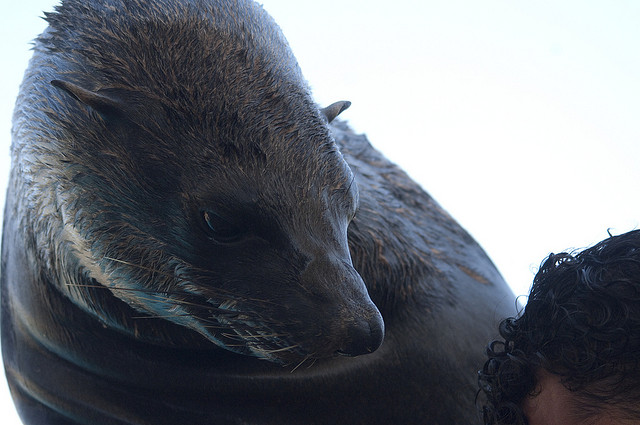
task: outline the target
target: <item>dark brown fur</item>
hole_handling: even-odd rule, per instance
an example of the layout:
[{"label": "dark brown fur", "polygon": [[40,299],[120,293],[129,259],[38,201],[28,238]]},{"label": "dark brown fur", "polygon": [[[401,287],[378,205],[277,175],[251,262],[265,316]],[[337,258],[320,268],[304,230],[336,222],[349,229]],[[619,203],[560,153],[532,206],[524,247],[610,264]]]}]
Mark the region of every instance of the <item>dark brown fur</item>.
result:
[{"label": "dark brown fur", "polygon": [[413,181],[342,124],[331,127],[313,100],[282,34],[265,12],[252,2],[152,0],[142,1],[103,0],[91,2],[68,1],[47,18],[51,25],[39,38],[18,99],[14,120],[13,165],[5,215],[2,262],[2,332],[5,366],[16,403],[25,423],[171,424],[178,423],[410,423],[443,424],[468,423],[476,417],[473,406],[475,370],[481,359],[483,342],[492,336],[496,317],[507,316],[512,294],[479,246]]}]

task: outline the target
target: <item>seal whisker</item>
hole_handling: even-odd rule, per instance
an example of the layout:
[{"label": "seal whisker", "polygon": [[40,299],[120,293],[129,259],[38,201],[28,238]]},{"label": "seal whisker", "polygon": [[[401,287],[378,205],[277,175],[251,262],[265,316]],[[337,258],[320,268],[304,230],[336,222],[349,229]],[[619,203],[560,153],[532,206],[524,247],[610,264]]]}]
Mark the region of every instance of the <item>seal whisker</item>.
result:
[{"label": "seal whisker", "polygon": [[[224,330],[230,329],[228,328],[230,327],[219,324],[217,325],[209,324],[204,324],[201,326],[205,329]],[[203,322],[208,323],[214,323],[211,321],[203,320]]]},{"label": "seal whisker", "polygon": [[[189,280],[176,274],[163,271],[158,269],[116,258],[107,256],[103,256],[104,259],[123,264],[169,278],[175,279],[179,282],[189,282]],[[219,296],[225,295],[225,298],[231,298],[224,302],[229,303],[241,302],[245,303],[252,302],[260,304],[267,304],[278,305],[274,301],[249,297],[241,296],[229,290],[222,288],[215,288],[215,290]],[[175,291],[169,293],[182,294],[189,294],[194,293],[201,296],[200,291],[193,291],[185,288],[184,292]],[[195,271],[200,271],[205,274],[206,270],[195,267],[190,268]],[[120,289],[125,290],[125,288],[112,288],[115,289]],[[139,291],[144,291],[144,289],[140,289]],[[133,291],[137,289],[129,289]]]},{"label": "seal whisker", "polygon": [[267,349],[261,349],[260,351],[267,354],[273,354],[286,351],[291,351],[300,346],[298,344],[294,344],[296,345],[293,345],[277,349],[265,350]]},{"label": "seal whisker", "polygon": [[236,334],[228,333],[229,332],[224,332],[220,335],[225,337],[239,342],[244,341],[244,338]]},{"label": "seal whisker", "polygon": [[164,315],[144,316],[132,316],[131,319],[137,319],[135,320],[146,319],[163,319],[179,317],[188,317],[191,315],[187,313],[183,313],[185,314]]},{"label": "seal whisker", "polygon": [[[312,357],[312,354],[308,354],[290,371],[290,373],[294,373],[301,365],[305,363],[308,359]],[[314,360],[311,365],[308,367],[312,366],[315,362]]]},{"label": "seal whisker", "polygon": [[184,295],[187,293],[180,291],[163,291],[161,292],[156,290],[143,288],[125,288],[114,286],[97,285],[81,284],[69,283],[65,283],[65,286],[74,287],[90,288],[111,290],[126,291],[138,292],[149,293],[161,294],[174,295]]},{"label": "seal whisker", "polygon": [[205,327],[215,328],[222,329],[229,329],[230,325],[225,323],[221,323],[219,319],[214,316],[210,316],[212,317],[200,317],[199,320],[207,324]]},{"label": "seal whisker", "polygon": [[265,338],[263,339],[276,338],[284,337],[287,335],[285,334],[262,334],[258,335],[247,335],[243,337],[246,338],[251,338],[258,339]]},{"label": "seal whisker", "polygon": [[[170,297],[170,295],[178,295],[180,296],[191,295],[190,293],[183,291],[164,291],[160,292],[156,290],[143,288],[124,288],[115,286],[95,285],[85,284],[65,283],[66,286],[109,290],[137,292],[155,295],[154,297],[140,297],[140,299],[155,300],[162,298],[175,304],[205,308],[210,311],[225,315],[228,315],[227,319],[230,319],[241,314],[247,314],[240,311],[222,307],[216,307],[205,301],[200,303],[193,300],[188,300]],[[224,305],[237,304],[237,300],[229,300],[219,305]]]},{"label": "seal whisker", "polygon": [[105,256],[104,259],[123,264],[133,267],[148,271],[152,273],[159,274],[165,277],[173,278],[177,277],[172,273],[166,272],[161,270],[142,265],[133,263],[127,261]]}]

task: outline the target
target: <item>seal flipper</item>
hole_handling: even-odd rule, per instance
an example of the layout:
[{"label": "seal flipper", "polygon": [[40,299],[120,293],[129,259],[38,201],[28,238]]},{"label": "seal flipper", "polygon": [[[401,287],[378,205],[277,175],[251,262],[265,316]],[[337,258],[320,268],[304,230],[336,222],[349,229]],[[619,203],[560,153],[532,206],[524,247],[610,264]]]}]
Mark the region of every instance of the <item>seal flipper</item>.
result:
[{"label": "seal flipper", "polygon": [[51,83],[54,86],[63,90],[79,101],[92,108],[106,118],[111,118],[120,116],[125,112],[121,102],[96,92],[91,91],[69,82],[61,80],[52,80]]},{"label": "seal flipper", "polygon": [[327,120],[328,123],[330,123],[341,113],[347,109],[351,106],[351,101],[338,101],[326,107],[321,109],[321,111]]}]

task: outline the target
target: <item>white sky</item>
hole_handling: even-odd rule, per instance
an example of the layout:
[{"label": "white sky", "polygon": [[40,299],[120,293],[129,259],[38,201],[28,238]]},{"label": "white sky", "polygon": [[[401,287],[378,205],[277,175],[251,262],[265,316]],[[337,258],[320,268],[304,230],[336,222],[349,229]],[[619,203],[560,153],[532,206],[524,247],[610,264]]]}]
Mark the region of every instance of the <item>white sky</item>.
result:
[{"label": "white sky", "polygon": [[[640,139],[640,3],[630,0],[552,0],[487,0],[480,2],[469,0],[380,1],[336,0],[264,0],[264,6],[282,27],[319,102],[325,105],[340,99],[352,100],[352,107],[342,115],[357,131],[366,133],[373,144],[402,167],[442,204],[484,247],[518,295],[527,293],[536,268],[547,253],[588,246],[606,237],[608,232],[621,233],[639,227]],[[55,0],[33,0],[4,4],[0,24],[0,39],[4,40],[0,76],[0,190],[6,186],[11,110],[29,55],[29,42],[44,29],[42,10],[51,10]],[[5,425],[19,424],[4,386],[0,386],[0,416]]]}]

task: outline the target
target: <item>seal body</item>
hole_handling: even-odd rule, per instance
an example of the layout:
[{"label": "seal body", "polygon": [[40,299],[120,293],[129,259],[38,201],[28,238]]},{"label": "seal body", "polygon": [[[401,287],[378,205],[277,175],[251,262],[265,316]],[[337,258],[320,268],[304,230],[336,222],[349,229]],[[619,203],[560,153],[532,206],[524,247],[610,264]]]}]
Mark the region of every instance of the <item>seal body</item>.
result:
[{"label": "seal body", "polygon": [[466,424],[477,420],[473,402],[483,343],[492,338],[497,320],[511,313],[512,294],[482,249],[416,184],[345,125],[326,122],[345,107],[341,104],[320,112],[278,27],[258,5],[249,1],[200,0],[70,0],[48,15],[49,28],[39,37],[17,101],[2,248],[2,347],[6,373],[18,411],[26,424],[372,424],[381,423]]}]

